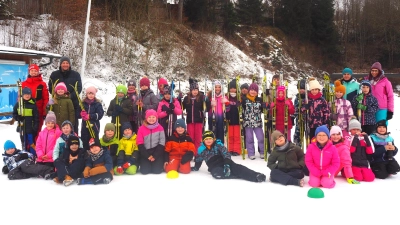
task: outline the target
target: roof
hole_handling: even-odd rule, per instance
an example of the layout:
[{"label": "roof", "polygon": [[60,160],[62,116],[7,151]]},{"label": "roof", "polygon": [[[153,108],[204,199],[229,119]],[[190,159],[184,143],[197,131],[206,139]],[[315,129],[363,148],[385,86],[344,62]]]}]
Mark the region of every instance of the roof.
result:
[{"label": "roof", "polygon": [[42,57],[57,58],[61,58],[62,56],[63,55],[46,52],[33,50],[32,50],[20,48],[4,46],[0,46],[0,54],[7,54],[20,55],[37,56]]}]

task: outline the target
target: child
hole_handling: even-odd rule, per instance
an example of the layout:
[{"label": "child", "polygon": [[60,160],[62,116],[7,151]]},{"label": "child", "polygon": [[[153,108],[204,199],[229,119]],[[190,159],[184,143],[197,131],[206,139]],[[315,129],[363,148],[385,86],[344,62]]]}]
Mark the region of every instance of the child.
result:
[{"label": "child", "polygon": [[40,132],[36,142],[36,150],[37,156],[36,163],[48,166],[54,168],[53,159],[53,153],[56,142],[56,140],[60,137],[62,133],[60,129],[56,123],[56,117],[54,113],[55,112],[49,111],[45,119],[45,123],[46,127]]},{"label": "child", "polygon": [[61,82],[56,85],[55,89],[55,94],[52,99],[49,100],[49,107],[50,111],[54,111],[55,114],[57,119],[57,123],[60,128],[62,124],[65,120],[69,120],[74,126],[75,122],[75,111],[73,103],[71,99],[70,98],[69,93],[66,86],[64,82]]},{"label": "child", "polygon": [[120,140],[117,155],[117,165],[114,169],[114,175],[121,175],[125,173],[131,175],[136,174],[139,154],[138,149],[136,142],[137,135],[133,131],[131,126],[129,122],[124,122],[121,127],[124,133],[122,139]]},{"label": "child", "polygon": [[158,124],[157,112],[152,109],[146,110],[145,120],[142,126],[139,128],[137,137],[136,142],[138,146],[140,158],[139,162],[140,168],[140,172],[145,175],[151,173],[155,174],[159,174],[163,172],[164,161],[164,157],[165,135],[162,126]]},{"label": "child", "polygon": [[228,140],[228,150],[232,156],[237,156],[241,154],[241,148],[240,141],[238,141],[241,137],[239,121],[239,107],[240,103],[238,100],[237,92],[237,88],[236,79],[232,79],[229,84],[229,92],[227,95],[227,97],[229,101],[229,108],[227,111],[226,116],[229,123],[229,127],[228,132],[229,135]]},{"label": "child", "polygon": [[355,179],[359,181],[363,181],[370,182],[374,181],[375,177],[374,173],[372,171],[369,167],[368,159],[374,152],[374,147],[370,138],[366,133],[361,133],[362,129],[360,122],[354,117],[350,120],[349,129],[350,133],[349,140],[351,144],[350,146],[350,150],[352,161],[352,171]]},{"label": "child", "polygon": [[[209,130],[212,130],[216,135],[217,139],[221,140],[223,144],[224,142],[224,117],[223,104],[224,104],[229,107],[229,101],[222,94],[222,86],[220,81],[216,80],[214,83],[214,90],[210,90],[207,94],[207,98],[206,102],[208,111],[208,124]],[[213,91],[215,95],[213,99]]]},{"label": "child", "polygon": [[[132,105],[136,105],[135,104],[138,99],[138,96],[136,88],[136,80],[132,79],[130,79],[127,83],[127,88],[128,86],[127,93],[127,97],[132,101]],[[134,133],[137,133],[138,129],[137,122],[137,116],[134,112],[131,116],[130,114],[130,122]]]},{"label": "child", "polygon": [[116,97],[112,100],[111,100],[108,108],[107,113],[108,116],[112,116],[111,122],[116,125],[116,138],[121,139],[123,135],[123,131],[121,127],[121,124],[125,122],[129,122],[130,120],[130,116],[134,113],[132,101],[127,97],[127,88],[123,85],[118,85],[116,89]]},{"label": "child", "polygon": [[245,83],[240,86],[241,94],[241,99],[243,99],[248,93],[249,89],[249,85],[246,83]]},{"label": "child", "polygon": [[301,142],[301,138],[305,138],[303,133],[302,135],[300,132],[300,126],[304,126],[304,124],[300,124],[300,122],[305,123],[305,119],[304,112],[302,116],[303,120],[304,121],[300,121],[300,103],[301,105],[305,104],[305,97],[306,91],[305,89],[306,81],[307,80],[303,79],[298,82],[298,89],[299,93],[297,94],[295,99],[294,102],[295,113],[294,113],[296,125],[293,139],[293,143],[301,147],[303,147]]},{"label": "child", "polygon": [[12,141],[8,140],[4,144],[4,151],[3,158],[4,166],[2,170],[3,174],[8,174],[8,179],[11,180],[26,179],[32,177],[44,177],[49,174],[54,170],[52,168],[44,165],[39,164],[35,164],[33,155],[27,151],[17,150],[15,145]]},{"label": "child", "polygon": [[[39,130],[39,112],[34,100],[31,97],[32,93],[29,87],[24,87],[22,90],[22,98],[23,98],[22,102],[18,102],[14,105],[13,112],[13,118],[19,122],[17,131],[20,132],[20,137],[22,145],[21,145],[23,149],[29,152],[36,157],[35,144],[36,136]],[[22,113],[20,110],[20,103],[22,108]]]},{"label": "child", "polygon": [[[104,112],[102,104],[96,97],[97,89],[92,86],[86,88],[86,98],[82,102],[84,109],[79,113],[83,121],[81,127],[81,137],[83,144],[85,150],[89,149],[88,143],[91,137],[97,139],[99,138],[100,120],[103,118]],[[90,126],[93,132],[93,134],[90,133],[88,126]]]},{"label": "child", "polygon": [[165,92],[164,93],[165,86],[168,86],[168,81],[164,78],[159,78],[157,86],[158,90],[157,100],[158,99],[160,101],[164,98]]},{"label": "child", "polygon": [[342,177],[345,177],[349,184],[359,184],[360,182],[355,179],[354,178],[351,165],[352,165],[352,162],[349,149],[349,145],[348,140],[343,138],[343,136],[342,129],[338,126],[332,126],[330,132],[330,139],[337,149],[340,160],[340,165],[339,169],[338,169],[335,174],[335,178],[341,171]]},{"label": "child", "polygon": [[375,115],[379,108],[378,102],[376,98],[371,94],[371,85],[369,81],[367,80],[363,80],[360,85],[362,93],[353,98],[352,103],[353,108],[357,108],[357,113],[358,119],[361,123],[362,127],[361,127],[364,132],[369,135],[373,133],[375,129],[376,120]]},{"label": "child", "polygon": [[190,173],[191,169],[190,162],[194,156],[194,152],[195,148],[191,137],[187,134],[186,129],[186,125],[184,119],[178,119],[174,125],[174,134],[170,137],[169,137],[168,141],[165,146],[166,157],[165,159],[164,168],[167,173],[172,170],[178,171],[181,173],[186,174]]},{"label": "child", "polygon": [[[290,118],[289,117],[295,113],[294,107],[292,101],[286,98],[285,90],[285,86],[279,86],[277,89],[277,95],[274,97],[277,99],[273,101],[270,105],[270,114],[273,115],[275,110],[275,125],[274,129],[278,130],[286,135],[286,139],[291,142],[291,136],[292,122]],[[287,127],[285,128],[285,120],[286,108],[287,110]],[[286,134],[284,129],[288,129],[287,130]],[[276,102],[276,105],[273,103]]]},{"label": "child", "polygon": [[308,94],[308,103],[303,105],[301,111],[303,112],[307,110],[309,114],[308,117],[308,121],[304,121],[309,123],[310,132],[309,133],[311,141],[315,135],[316,128],[320,126],[329,124],[330,110],[327,101],[323,97],[321,91],[321,86],[316,79],[310,77],[309,82],[310,91]]},{"label": "child", "polygon": [[271,169],[270,177],[270,181],[279,183],[285,185],[293,185],[303,187],[304,185],[304,174],[302,170],[305,166],[304,159],[304,153],[302,149],[294,144],[289,142],[283,134],[279,130],[275,130],[271,135],[271,139],[275,142],[275,146],[271,154],[268,159],[268,163],[267,166]]},{"label": "child", "polygon": [[[79,147],[80,141],[78,137],[74,136],[70,136],[67,142],[67,146],[61,157],[54,161],[54,164],[56,168],[56,175],[53,180],[57,183],[63,183],[64,186],[68,186],[72,184],[76,180],[81,177],[82,177],[82,173],[85,167],[86,153],[84,149]],[[49,176],[44,179],[48,179],[52,176]]]},{"label": "child", "polygon": [[[55,160],[63,155],[63,152],[66,146],[65,145],[65,144],[70,136],[78,136],[73,130],[73,126],[71,122],[67,120],[63,122],[61,128],[62,133],[60,137],[57,140],[54,147],[53,154],[53,158],[54,162]],[[80,141],[80,146],[78,147],[82,148],[82,141]]]},{"label": "child", "polygon": [[340,166],[340,159],[336,148],[329,139],[330,134],[328,128],[324,125],[316,128],[315,134],[316,138],[316,142],[310,143],[307,148],[305,162],[308,169],[310,173],[309,176],[309,186],[314,187],[334,188],[336,183],[335,184],[334,176],[336,172]]},{"label": "child", "polygon": [[203,160],[205,161],[208,167],[208,170],[215,179],[232,179],[236,178],[243,179],[248,181],[257,182],[263,182],[266,180],[266,176],[264,174],[256,172],[242,165],[236,163],[232,161],[229,153],[220,140],[216,140],[213,131],[204,131],[202,138],[203,142],[198,151],[198,156],[195,157],[195,165],[192,169],[192,171],[198,171],[202,164]]},{"label": "child", "polygon": [[390,174],[396,175],[400,171],[400,167],[398,163],[393,156],[397,155],[398,149],[394,144],[394,139],[388,134],[390,134],[387,130],[386,120],[380,120],[376,125],[376,131],[370,136],[374,144],[375,151],[372,155],[370,160],[371,168],[376,178],[382,179],[386,179]]},{"label": "child", "polygon": [[108,151],[102,148],[101,147],[99,140],[94,140],[96,139],[91,138],[89,142],[90,151],[88,152],[89,156],[86,161],[86,167],[84,168],[83,175],[84,178],[77,178],[77,185],[90,184],[95,184],[93,185],[102,184],[109,184],[113,180],[112,169],[113,171],[112,159]]},{"label": "child", "polygon": [[205,98],[204,94],[200,93],[198,84],[196,80],[189,79],[190,86],[190,90],[188,94],[184,98],[182,103],[183,109],[184,111],[185,109],[187,114],[186,118],[187,128],[187,132],[193,141],[195,148],[194,154],[197,155],[197,150],[201,143],[201,139],[203,127],[203,122],[205,117],[204,112],[207,109],[204,109],[204,104]]},{"label": "child", "polygon": [[104,134],[102,138],[100,138],[101,147],[104,149],[110,150],[109,151],[109,153],[112,158],[113,162],[113,168],[117,166],[117,153],[119,145],[120,140],[116,137],[115,132],[116,127],[115,126],[113,123],[107,123],[105,126],[104,130]]},{"label": "child", "polygon": [[341,84],[339,80],[336,80],[335,83],[335,106],[336,110],[335,112],[331,114],[330,118],[332,121],[336,121],[336,125],[340,127],[342,131],[343,137],[347,137],[349,135],[348,130],[348,125],[351,117],[354,115],[352,106],[350,102],[344,98],[344,96],[346,92],[346,88],[345,86]]},{"label": "child", "polygon": [[242,100],[243,114],[244,112],[243,119],[243,128],[245,129],[246,139],[246,146],[248,153],[249,159],[254,160],[255,158],[254,133],[258,141],[259,150],[261,148],[260,154],[260,158],[264,160],[264,134],[262,128],[262,120],[261,115],[263,108],[265,105],[260,97],[258,97],[258,86],[256,83],[252,83],[249,88],[249,93]]},{"label": "child", "polygon": [[43,81],[42,76],[42,74],[39,74],[39,69],[38,65],[34,64],[31,64],[28,68],[28,74],[29,72],[27,79],[23,82],[22,83],[22,87],[28,87],[31,89],[32,95],[31,97],[34,99],[38,110],[39,119],[38,128],[38,133],[36,134],[35,135],[37,139],[38,135],[42,128],[43,124],[44,117],[46,116],[46,107],[48,103],[49,99],[48,89],[47,88],[47,84]]},{"label": "child", "polygon": [[159,100],[152,90],[150,88],[150,81],[145,75],[140,81],[139,83],[140,87],[140,93],[137,100],[135,106],[134,104],[134,109],[138,116],[140,120],[140,124],[137,125],[140,126],[142,122],[145,118],[145,115],[146,111],[150,109],[157,110]]},{"label": "child", "polygon": [[[180,103],[177,99],[172,97],[171,94],[171,87],[167,85],[164,86],[163,94],[163,98],[159,101],[157,112],[159,120],[159,124],[163,127],[165,133],[165,137],[169,137],[173,132],[173,125],[176,120],[178,115],[182,115],[182,111]],[[172,114],[172,119],[170,122],[170,117]],[[171,97],[172,101],[171,103]]]}]

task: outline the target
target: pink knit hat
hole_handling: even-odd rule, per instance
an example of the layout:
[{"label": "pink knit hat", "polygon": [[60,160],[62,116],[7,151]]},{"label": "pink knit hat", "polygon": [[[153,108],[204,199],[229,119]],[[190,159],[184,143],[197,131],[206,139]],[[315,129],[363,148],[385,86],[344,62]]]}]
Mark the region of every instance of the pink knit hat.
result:
[{"label": "pink knit hat", "polygon": [[48,111],[47,115],[45,119],[45,121],[46,123],[51,122],[56,123],[56,116],[54,112],[52,111]]},{"label": "pink knit hat", "polygon": [[67,92],[67,88],[64,82],[61,82],[57,84],[55,88],[55,91],[62,90],[64,90],[64,92]]},{"label": "pink knit hat", "polygon": [[95,87],[91,86],[87,88],[86,89],[86,93],[92,93],[96,95],[97,91],[97,89]]},{"label": "pink knit hat", "polygon": [[146,120],[149,116],[155,116],[158,120],[158,116],[156,111],[152,109],[147,109],[149,110],[146,110],[145,116]]},{"label": "pink knit hat", "polygon": [[168,85],[168,81],[164,78],[160,78],[158,82],[158,87],[160,84],[167,85]]},{"label": "pink knit hat", "polygon": [[[279,99],[284,99],[285,97],[285,86],[279,86],[277,89],[277,91],[276,98]],[[283,97],[279,97],[279,95],[282,91],[283,93]]]},{"label": "pink knit hat", "polygon": [[145,86],[150,87],[150,81],[146,76],[142,78],[139,83],[140,83],[140,87]]},{"label": "pink knit hat", "polygon": [[332,126],[330,130],[330,134],[338,134],[338,132],[341,136],[342,138],[343,136],[342,131],[340,127],[338,126]]}]

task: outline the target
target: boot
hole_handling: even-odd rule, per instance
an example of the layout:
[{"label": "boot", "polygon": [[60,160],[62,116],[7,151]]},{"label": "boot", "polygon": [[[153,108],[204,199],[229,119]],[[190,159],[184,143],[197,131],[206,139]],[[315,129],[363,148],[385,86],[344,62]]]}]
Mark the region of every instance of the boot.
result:
[{"label": "boot", "polygon": [[258,174],[257,174],[256,178],[256,182],[265,182],[266,180],[266,176],[264,174],[260,173]]},{"label": "boot", "polygon": [[53,181],[59,184],[63,183],[57,178],[59,177],[55,177],[54,179],[53,177]]},{"label": "boot", "polygon": [[66,175],[64,181],[63,182],[64,186],[68,186],[72,184],[74,181],[69,175]]}]

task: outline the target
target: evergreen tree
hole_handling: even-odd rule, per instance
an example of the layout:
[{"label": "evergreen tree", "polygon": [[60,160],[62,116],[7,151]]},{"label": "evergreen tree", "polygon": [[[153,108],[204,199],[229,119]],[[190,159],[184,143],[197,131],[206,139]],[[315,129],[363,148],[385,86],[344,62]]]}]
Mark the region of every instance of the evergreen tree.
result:
[{"label": "evergreen tree", "polygon": [[263,5],[262,0],[237,0],[236,6],[237,12],[238,17],[241,24],[252,25],[261,24],[263,20]]},{"label": "evergreen tree", "polygon": [[202,29],[207,28],[216,28],[215,9],[216,1],[214,0],[184,0],[184,10],[185,14],[188,18],[188,19],[191,23],[192,21],[193,27]]},{"label": "evergreen tree", "polygon": [[224,21],[223,26],[223,32],[226,37],[232,37],[237,29],[238,19],[234,6],[235,5],[231,2],[227,2],[229,3],[225,4],[222,17],[223,17]]}]

